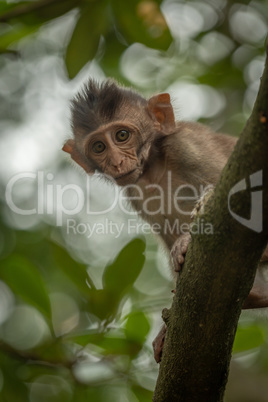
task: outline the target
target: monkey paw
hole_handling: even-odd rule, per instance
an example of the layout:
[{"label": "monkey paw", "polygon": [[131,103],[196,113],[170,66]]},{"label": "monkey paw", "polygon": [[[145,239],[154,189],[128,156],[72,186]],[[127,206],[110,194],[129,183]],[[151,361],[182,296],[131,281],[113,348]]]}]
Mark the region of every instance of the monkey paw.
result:
[{"label": "monkey paw", "polygon": [[172,262],[175,272],[179,272],[182,268],[183,262],[184,264],[185,257],[188,247],[189,244],[191,240],[191,235],[190,233],[186,233],[181,235],[180,235],[173,245],[171,251],[171,258]]},{"label": "monkey paw", "polygon": [[163,325],[163,326],[158,334],[154,340],[152,344],[153,346],[155,362],[160,363],[162,355],[162,352],[164,344],[166,332],[166,325]]}]

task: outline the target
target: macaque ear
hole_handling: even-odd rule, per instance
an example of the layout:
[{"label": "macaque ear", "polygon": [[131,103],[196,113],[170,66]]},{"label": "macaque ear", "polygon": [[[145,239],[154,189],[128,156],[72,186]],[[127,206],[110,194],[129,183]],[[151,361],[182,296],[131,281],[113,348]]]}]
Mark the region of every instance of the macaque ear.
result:
[{"label": "macaque ear", "polygon": [[72,154],[72,152],[74,148],[75,141],[71,139],[69,139],[64,145],[62,148],[63,151],[68,153]]},{"label": "macaque ear", "polygon": [[175,129],[175,120],[174,115],[173,108],[170,101],[170,96],[168,93],[165,93],[154,96],[148,100],[148,110],[152,118],[159,123],[162,130],[167,134]]},{"label": "macaque ear", "polygon": [[75,146],[75,142],[73,139],[69,139],[64,145],[62,149],[63,151],[68,153],[70,154],[72,159],[86,171],[86,173],[91,174],[95,173],[94,172],[94,170],[92,170],[89,164],[85,159],[79,152],[76,148]]}]

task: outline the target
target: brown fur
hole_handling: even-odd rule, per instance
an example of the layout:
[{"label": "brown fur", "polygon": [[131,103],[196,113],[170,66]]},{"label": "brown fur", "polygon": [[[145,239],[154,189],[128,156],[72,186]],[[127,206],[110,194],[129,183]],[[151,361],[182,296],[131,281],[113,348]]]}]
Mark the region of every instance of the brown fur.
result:
[{"label": "brown fur", "polygon": [[[141,213],[142,217],[152,224],[160,225],[160,234],[167,247],[172,253],[176,271],[183,263],[185,254],[190,237],[188,233],[180,240],[181,233],[166,233],[164,227],[166,219],[172,227],[177,218],[182,223],[190,223],[190,214],[197,200],[193,198],[180,200],[179,211],[165,197],[174,195],[180,186],[193,186],[197,189],[216,184],[220,174],[236,142],[235,138],[221,134],[217,134],[201,124],[185,122],[175,122],[173,110],[168,93],[154,96],[147,101],[138,94],[128,89],[119,87],[114,81],[109,80],[100,85],[91,79],[83,90],[72,100],[72,125],[75,139],[68,140],[63,148],[89,175],[96,170],[112,178],[119,186],[136,185],[142,190],[143,200],[138,199],[139,191],[133,186],[127,188],[127,193],[134,208]],[[253,296],[247,306],[254,307],[263,307],[268,297],[264,297],[263,289],[268,285],[260,286],[260,280],[258,276],[258,284],[251,293]],[[191,189],[186,187],[181,190],[180,196],[191,197]],[[258,289],[262,290],[260,306],[258,304]],[[100,144],[104,151],[96,152],[96,144]],[[121,132],[128,137],[122,142],[119,136]],[[161,211],[159,205],[160,195],[164,197]],[[267,251],[262,258],[267,260]]]}]

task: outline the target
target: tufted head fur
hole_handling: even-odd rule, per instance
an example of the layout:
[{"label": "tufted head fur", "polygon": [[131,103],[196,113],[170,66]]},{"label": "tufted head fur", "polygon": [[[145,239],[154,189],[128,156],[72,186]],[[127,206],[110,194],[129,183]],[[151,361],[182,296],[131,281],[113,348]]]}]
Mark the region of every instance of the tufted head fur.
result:
[{"label": "tufted head fur", "polygon": [[124,108],[137,107],[138,104],[145,107],[147,103],[145,99],[135,92],[131,90],[120,87],[112,80],[107,80],[100,84],[91,78],[78,95],[73,99],[71,104],[72,118],[72,127],[74,129],[82,134],[87,134],[95,130],[103,124],[115,119],[118,112]]}]

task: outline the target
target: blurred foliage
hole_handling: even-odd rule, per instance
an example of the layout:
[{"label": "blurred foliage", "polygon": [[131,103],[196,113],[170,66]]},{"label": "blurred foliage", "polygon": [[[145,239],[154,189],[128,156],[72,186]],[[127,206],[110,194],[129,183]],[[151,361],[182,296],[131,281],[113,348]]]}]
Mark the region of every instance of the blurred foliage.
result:
[{"label": "blurred foliage", "polygon": [[93,59],[99,47],[101,39],[108,43],[107,47],[116,47],[120,42],[125,45],[117,47],[122,50],[116,55],[118,59],[127,46],[138,41],[153,48],[166,50],[171,43],[172,39],[167,25],[159,7],[159,1],[141,1],[131,0],[127,2],[116,0],[90,0],[43,0],[34,2],[22,2],[11,4],[7,1],[2,3],[0,9],[0,22],[10,24],[12,28],[0,38],[0,49],[4,53],[11,44],[34,32],[45,22],[57,18],[73,9],[79,8],[79,16],[67,48],[65,61],[69,77],[73,78],[88,61]]},{"label": "blurred foliage", "polygon": [[[105,233],[87,237],[85,233],[86,223],[102,222],[100,217],[76,214],[76,224],[71,234],[65,218],[59,227],[58,217],[60,206],[67,213],[72,198],[69,194],[64,208],[60,190],[69,183],[76,183],[85,188],[85,178],[65,162],[59,150],[70,130],[67,114],[69,99],[90,74],[99,79],[110,76],[138,88],[146,96],[157,91],[169,91],[179,102],[179,116],[207,123],[216,129],[238,135],[249,115],[257,92],[264,61],[264,43],[267,32],[268,4],[263,0],[244,1],[152,0],[53,0],[21,1],[8,0],[0,2],[0,129],[2,141],[0,151],[0,399],[4,402],[119,401],[151,401],[158,369],[153,360],[151,342],[160,327],[160,309],[170,304],[172,284],[162,269],[166,262],[157,251],[157,246],[150,236],[142,237],[125,233],[117,236]],[[234,347],[234,355],[239,367],[247,371],[249,378],[264,376],[267,384],[268,366],[268,327],[265,319],[244,313],[239,326]],[[28,210],[38,203],[39,213],[22,216],[11,208],[5,196],[5,187],[15,173],[34,172],[33,180],[21,180],[14,190],[15,205]],[[239,398],[233,391],[231,377],[226,402],[267,402],[268,386],[261,384],[263,398],[247,387],[250,382],[244,373],[243,386],[244,396]],[[93,184],[94,192],[89,196],[91,204],[101,206],[113,196],[106,184]],[[41,193],[36,183],[39,172],[44,172],[46,191]],[[115,210],[111,215],[114,222],[125,222],[122,211]],[[46,199],[40,208],[40,193]],[[55,201],[50,205],[48,195]]]},{"label": "blurred foliage", "polygon": [[[74,401],[111,399],[111,392],[116,400],[120,387],[125,388],[125,380],[134,394],[143,395],[143,401],[150,400],[152,393],[145,389],[135,377],[136,367],[135,360],[144,347],[144,343],[151,326],[149,317],[141,308],[134,303],[122,313],[122,307],[130,297],[133,302],[145,297],[132,287],[144,264],[144,256],[145,242],[139,238],[134,239],[124,247],[114,261],[107,266],[102,277],[103,283],[102,289],[97,289],[88,274],[86,266],[73,260],[65,249],[45,237],[36,244],[35,240],[41,235],[37,232],[23,233],[12,231],[17,241],[12,253],[0,260],[1,315],[0,320],[1,401],[51,400],[60,401]],[[7,233],[11,231],[2,224],[2,230]],[[22,243],[18,241],[20,235],[25,239]],[[150,353],[145,347],[144,354]],[[10,315],[7,320],[4,314]]]}]

